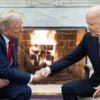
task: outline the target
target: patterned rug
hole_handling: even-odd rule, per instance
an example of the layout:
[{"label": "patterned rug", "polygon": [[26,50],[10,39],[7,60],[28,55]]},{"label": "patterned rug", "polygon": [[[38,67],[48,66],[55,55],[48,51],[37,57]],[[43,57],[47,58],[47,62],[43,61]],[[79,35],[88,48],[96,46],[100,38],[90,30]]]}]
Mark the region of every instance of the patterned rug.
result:
[{"label": "patterned rug", "polygon": [[60,95],[32,95],[31,99],[29,100],[63,100],[62,96]]}]

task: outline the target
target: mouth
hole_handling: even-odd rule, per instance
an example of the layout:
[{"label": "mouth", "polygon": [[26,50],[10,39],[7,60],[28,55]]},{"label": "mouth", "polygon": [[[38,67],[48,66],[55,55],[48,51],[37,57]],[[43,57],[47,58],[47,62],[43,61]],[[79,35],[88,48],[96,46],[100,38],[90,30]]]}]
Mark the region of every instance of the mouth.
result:
[{"label": "mouth", "polygon": [[92,34],[96,34],[95,33],[93,30],[90,30],[91,35]]},{"label": "mouth", "polygon": [[93,33],[95,31],[92,30],[88,30]]}]

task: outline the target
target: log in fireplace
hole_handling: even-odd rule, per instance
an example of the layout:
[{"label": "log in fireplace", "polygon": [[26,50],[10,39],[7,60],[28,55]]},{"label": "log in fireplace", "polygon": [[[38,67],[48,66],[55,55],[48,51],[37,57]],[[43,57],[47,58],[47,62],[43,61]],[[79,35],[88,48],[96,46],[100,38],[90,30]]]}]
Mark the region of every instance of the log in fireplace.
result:
[{"label": "log in fireplace", "polygon": [[[43,67],[45,67],[51,64],[55,61],[63,57],[71,52],[79,43],[86,31],[86,28],[84,27],[72,27],[68,28],[54,27],[56,28],[48,27],[49,28],[40,27],[36,28],[32,27],[25,27],[25,30],[21,35],[19,39],[18,52],[18,60],[19,68],[24,71],[28,72],[33,73],[37,70]],[[85,58],[75,64],[71,65],[71,67],[66,68],[56,74],[56,75],[48,77],[48,78],[40,82],[37,83],[40,84],[61,84],[67,81],[75,79],[84,78],[85,76],[84,66],[86,62],[86,60]]]}]

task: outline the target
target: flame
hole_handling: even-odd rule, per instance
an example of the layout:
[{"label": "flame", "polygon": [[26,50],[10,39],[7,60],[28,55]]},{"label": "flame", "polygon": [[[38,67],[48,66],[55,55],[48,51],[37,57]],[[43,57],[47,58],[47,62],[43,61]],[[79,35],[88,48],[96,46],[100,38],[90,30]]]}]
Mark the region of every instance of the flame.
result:
[{"label": "flame", "polygon": [[52,30],[37,30],[33,31],[33,34],[31,38],[31,44],[35,44],[40,45],[40,44],[45,45],[43,44],[48,45],[56,45],[56,40],[55,42],[54,37],[56,33],[56,31]]},{"label": "flame", "polygon": [[56,47],[57,41],[56,43],[55,37],[56,31],[52,30],[34,30],[32,34],[31,35],[31,42],[30,40],[31,45],[30,49],[30,53],[32,56],[32,61],[31,61],[33,65],[40,66],[46,65],[44,66],[49,65],[55,60],[55,53]]}]

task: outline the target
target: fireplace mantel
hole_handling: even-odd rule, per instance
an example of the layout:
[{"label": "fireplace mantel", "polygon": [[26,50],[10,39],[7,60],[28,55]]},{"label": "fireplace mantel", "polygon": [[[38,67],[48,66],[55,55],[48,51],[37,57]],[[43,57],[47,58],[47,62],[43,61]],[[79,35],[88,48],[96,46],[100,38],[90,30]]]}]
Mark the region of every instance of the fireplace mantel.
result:
[{"label": "fireplace mantel", "polygon": [[24,26],[35,27],[41,27],[39,26],[44,27],[81,27],[86,26],[85,15],[89,7],[69,7],[65,8],[0,8],[1,13],[2,12],[10,10],[16,10],[22,13],[23,15],[24,13]]}]

